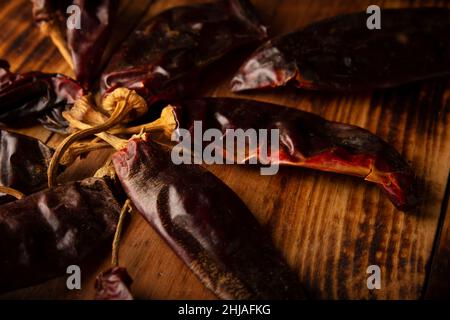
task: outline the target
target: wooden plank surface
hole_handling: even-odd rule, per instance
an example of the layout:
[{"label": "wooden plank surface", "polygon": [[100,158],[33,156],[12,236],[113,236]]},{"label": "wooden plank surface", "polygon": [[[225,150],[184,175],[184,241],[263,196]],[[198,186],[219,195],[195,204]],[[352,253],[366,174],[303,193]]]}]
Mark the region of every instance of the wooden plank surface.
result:
[{"label": "wooden plank surface", "polygon": [[428,299],[450,299],[450,278],[449,274],[450,268],[450,208],[449,204],[450,190],[450,185],[448,184],[442,209],[441,224],[436,239],[433,255],[433,259],[429,276],[427,283],[425,298]]},{"label": "wooden plank surface", "polygon": [[[449,271],[444,269],[443,275],[431,276],[433,256],[437,257],[439,252],[448,252],[448,235],[450,214],[440,217],[446,205],[444,197],[449,174],[450,152],[450,80],[439,79],[388,90],[351,94],[337,94],[301,91],[287,88],[269,92],[233,95],[227,87],[233,74],[251,50],[240,50],[209,70],[204,77],[201,94],[217,96],[236,96],[277,103],[316,113],[328,119],[340,121],[364,127],[394,145],[411,164],[418,177],[421,201],[418,209],[410,213],[397,211],[377,187],[363,183],[360,179],[298,168],[282,168],[276,176],[261,176],[256,168],[240,166],[211,166],[211,170],[238,194],[273,237],[275,243],[312,296],[319,298],[374,299],[416,299],[422,297],[430,279],[439,282]],[[133,292],[138,299],[215,299],[214,295],[203,287],[200,283],[150,227],[138,215],[134,214],[122,240],[120,262],[127,267],[134,280]],[[15,1],[0,0],[0,57],[10,60],[13,70],[39,70],[72,74],[68,67],[50,41],[41,35],[31,22],[30,6],[27,0]],[[282,34],[321,19],[343,13],[365,10],[373,1],[253,0],[254,4],[272,35]],[[7,294],[2,298],[34,298],[89,299],[93,297],[93,286],[96,274],[109,266],[108,247],[82,266],[83,283],[81,291],[67,291],[64,277],[37,286]],[[110,151],[99,151],[73,165],[64,175],[64,180],[77,179],[90,175],[106,161]],[[393,0],[389,1],[375,1],[381,8],[431,5],[450,6],[447,1],[421,1]],[[368,291],[366,268],[373,263],[381,267],[382,289]],[[62,138],[37,127],[24,129],[25,133],[56,145]],[[146,15],[150,16],[170,7],[193,1],[157,0]]]}]

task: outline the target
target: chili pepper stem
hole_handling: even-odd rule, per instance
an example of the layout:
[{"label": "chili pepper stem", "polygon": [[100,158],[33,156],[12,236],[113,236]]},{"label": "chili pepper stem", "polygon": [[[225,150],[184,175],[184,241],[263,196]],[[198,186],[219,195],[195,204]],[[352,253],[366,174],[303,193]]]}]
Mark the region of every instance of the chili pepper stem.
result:
[{"label": "chili pepper stem", "polygon": [[143,132],[152,132],[163,131],[169,138],[173,131],[177,126],[177,122],[174,115],[174,106],[168,105],[162,110],[160,118],[152,122],[145,124],[132,127],[124,128],[120,128],[112,129],[109,133],[116,134],[139,134]]},{"label": "chili pepper stem", "polygon": [[69,111],[64,111],[62,115],[67,121],[69,117],[70,118],[74,118],[80,121],[88,123],[94,125],[98,125],[103,123],[108,120],[108,116],[100,112],[95,106],[92,96],[89,94],[83,96],[75,101],[74,105],[72,107]]},{"label": "chili pepper stem", "polygon": [[[152,122],[145,124],[126,128],[122,127],[113,129],[107,132],[103,132],[96,134],[97,137],[105,141],[117,150],[124,148],[127,144],[127,140],[118,138],[114,135],[131,135],[135,134],[142,135],[143,133],[163,131],[167,137],[171,135],[173,131],[177,126],[177,122],[174,115],[174,108],[169,105],[162,110],[160,118]],[[69,122],[72,127],[83,130],[92,127],[92,126],[74,118],[69,114],[65,114],[64,117]]]},{"label": "chili pepper stem", "polygon": [[[147,132],[163,131],[166,136],[170,136],[177,124],[174,114],[174,108],[169,105],[162,110],[160,118],[150,123],[138,126],[127,128],[118,128],[111,130],[111,133],[105,132],[110,128],[121,122],[126,115],[126,111],[128,104],[128,98],[121,102],[116,108],[111,116],[105,123],[94,126],[85,123],[75,118],[73,114],[69,113],[64,114],[65,119],[69,122],[72,127],[81,130],[70,135],[60,144],[56,150],[48,168],[48,182],[49,186],[53,186],[55,182],[55,174],[57,166],[60,162],[64,164],[70,163],[74,157],[83,152],[83,149],[70,151],[69,147],[75,142],[91,135],[95,135],[105,141],[117,150],[123,149],[127,144],[128,140],[119,138],[112,134],[140,134]],[[98,146],[95,144],[85,146],[86,151],[95,150],[105,146]]]},{"label": "chili pepper stem", "polygon": [[[119,150],[126,146],[127,140],[119,138],[114,135],[107,132],[100,132],[95,134],[96,136],[106,142],[111,146],[117,150]],[[71,126],[72,126],[80,130],[86,130],[91,128],[95,128],[91,125],[87,124],[83,122],[70,117],[71,116],[66,116],[66,119],[70,122]]]},{"label": "chili pepper stem", "polygon": [[112,257],[111,262],[112,266],[117,267],[119,264],[119,248],[120,240],[123,228],[124,220],[126,212],[132,212],[131,202],[130,199],[127,199],[124,204],[121,211],[115,233],[112,245]]},{"label": "chili pepper stem", "polygon": [[107,148],[111,148],[111,144],[93,141],[92,142],[84,143],[80,143],[69,148],[63,156],[61,157],[60,164],[67,166],[74,162],[78,156],[93,151]]},{"label": "chili pepper stem", "polygon": [[48,184],[51,188],[55,183],[55,174],[60,160],[63,155],[72,144],[77,141],[88,137],[105,131],[119,123],[126,117],[130,107],[128,103],[128,99],[132,92],[133,91],[129,91],[126,99],[118,102],[116,107],[108,120],[103,123],[93,127],[88,125],[90,127],[74,133],[65,138],[55,151],[48,168]]},{"label": "chili pepper stem", "polygon": [[0,186],[0,193],[2,193],[15,197],[16,199],[20,199],[24,197],[24,194],[19,191],[15,189],[3,186]]}]

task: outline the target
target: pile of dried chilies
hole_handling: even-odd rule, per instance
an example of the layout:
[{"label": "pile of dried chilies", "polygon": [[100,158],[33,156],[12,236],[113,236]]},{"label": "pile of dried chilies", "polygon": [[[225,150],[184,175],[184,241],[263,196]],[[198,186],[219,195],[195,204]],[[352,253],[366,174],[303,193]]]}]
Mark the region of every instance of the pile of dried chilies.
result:
[{"label": "pile of dried chilies", "polygon": [[[379,186],[399,210],[413,209],[417,202],[414,172],[396,150],[380,138],[362,128],[326,120],[314,114],[282,106],[243,99],[219,98],[187,98],[195,93],[196,83],[203,70],[236,48],[267,39],[266,31],[248,0],[227,0],[170,9],[139,25],[112,57],[104,71],[99,70],[105,46],[109,40],[119,4],[119,0],[69,0],[57,2],[32,0],[34,18],[44,32],[49,34],[75,72],[77,81],[62,75],[37,72],[11,73],[8,62],[0,60],[0,121],[4,126],[0,131],[0,259],[0,293],[32,285],[62,274],[69,264],[78,264],[114,235],[112,267],[98,276],[96,284],[96,299],[132,299],[131,278],[118,261],[118,248],[126,212],[133,210],[141,214],[206,286],[222,299],[298,299],[306,297],[303,287],[252,214],[239,197],[219,179],[198,165],[173,165],[167,145],[168,138],[181,129],[189,129],[197,140],[193,127],[194,121],[201,121],[204,129],[218,128],[226,141],[226,129],[280,129],[280,153],[268,158],[278,164],[303,167],[358,176]],[[234,91],[293,84],[299,87],[321,90],[352,90],[393,86],[450,73],[449,56],[450,10],[439,9],[387,10],[383,13],[383,29],[375,34],[365,32],[362,13],[341,16],[312,25],[302,30],[268,41],[245,62],[231,84]],[[108,146],[115,148],[111,163],[107,163],[92,178],[58,185],[56,175],[82,153]],[[29,119],[39,119],[48,129],[68,135],[54,151],[39,140],[14,133],[7,129]],[[81,7],[81,22],[86,28],[70,29],[65,24],[65,10],[71,3]],[[261,157],[261,144],[250,150],[246,144],[247,160]],[[91,92],[98,85],[101,89],[102,96],[99,104]],[[161,118],[151,120],[155,112],[161,111]],[[236,156],[219,150],[223,158]],[[425,64],[417,63],[418,57],[425,58]],[[102,71],[100,84],[94,82]]]}]

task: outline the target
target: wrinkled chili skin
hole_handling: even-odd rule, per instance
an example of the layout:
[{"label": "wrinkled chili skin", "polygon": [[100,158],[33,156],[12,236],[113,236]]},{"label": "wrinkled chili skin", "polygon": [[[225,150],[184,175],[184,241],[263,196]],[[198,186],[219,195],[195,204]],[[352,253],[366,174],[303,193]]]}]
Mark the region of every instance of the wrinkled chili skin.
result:
[{"label": "wrinkled chili skin", "polygon": [[146,141],[138,138],[130,140],[126,149],[116,152],[113,156],[113,163],[123,188],[137,209],[150,224],[165,240],[174,251],[199,278],[203,284],[213,291],[221,299],[295,299],[304,297],[296,275],[291,271],[255,218],[236,194],[214,175],[196,165],[176,165],[171,161],[170,152],[146,138]]},{"label": "wrinkled chili skin", "polygon": [[102,243],[113,235],[115,230],[121,208],[115,199],[109,181],[96,178],[91,178],[78,182],[73,182],[36,193],[19,200],[0,206],[0,293],[37,284],[66,273],[67,266],[74,264],[78,265],[84,258],[98,249]]},{"label": "wrinkled chili skin", "polygon": [[[0,128],[0,185],[15,189],[25,194],[30,194],[44,188],[47,182],[47,168],[53,154],[53,150],[40,141],[30,137],[8,131]],[[9,196],[2,196],[0,193],[0,204],[14,200]]]},{"label": "wrinkled chili skin", "polygon": [[101,88],[108,93],[118,87],[125,87],[136,90],[150,105],[159,101],[188,94],[195,86],[197,77],[202,69],[223,57],[227,53],[237,47],[264,39],[266,35],[265,27],[259,24],[251,4],[246,0],[229,0],[210,3],[176,7],[163,12],[142,25],[132,33],[119,50],[112,58],[102,77]]},{"label": "wrinkled chili skin", "polygon": [[132,300],[134,299],[130,291],[131,284],[133,282],[126,269],[121,267],[114,267],[104,272],[97,276],[95,285],[95,289],[96,293],[95,298],[97,300]]},{"label": "wrinkled chili skin", "polygon": [[[329,121],[317,115],[292,108],[251,100],[227,98],[201,98],[203,99],[187,100],[175,105],[175,117],[179,128],[190,130],[193,140],[199,138],[194,135],[193,127],[194,121],[202,121],[203,130],[214,128],[219,129],[224,135],[224,141],[226,141],[225,133],[227,129],[279,129],[280,141],[278,157],[270,157],[271,163],[305,167],[325,171],[341,173],[358,176],[375,183],[384,191],[395,206],[401,210],[409,210],[414,208],[417,203],[415,176],[411,168],[394,148],[380,138],[366,130],[359,127],[336,122]],[[251,150],[248,158],[260,158],[259,150]]]},{"label": "wrinkled chili skin", "polygon": [[283,86],[288,84],[307,89],[338,91],[349,91],[392,87],[411,82],[450,74],[450,10],[442,8],[420,8],[416,9],[383,9],[381,15],[381,29],[371,30],[365,26],[369,15],[364,12],[339,16],[313,24],[301,30],[271,40],[259,48],[242,66],[231,82],[232,90],[236,91]]},{"label": "wrinkled chili skin", "polygon": [[[54,25],[62,30],[70,52],[77,80],[86,88],[90,88],[99,72],[102,58],[105,48],[111,35],[112,26],[119,4],[119,0],[31,0],[33,7],[33,14],[35,21],[39,24],[44,22]],[[80,10],[80,28],[67,28],[67,21],[70,15],[66,11],[70,5],[76,5]]]},{"label": "wrinkled chili skin", "polygon": [[14,73],[10,71],[8,62],[4,60],[0,60],[0,122],[12,126],[22,126],[44,114],[58,108],[61,108],[68,104],[72,104],[85,93],[82,87],[75,81],[61,74],[50,74],[38,72]]}]

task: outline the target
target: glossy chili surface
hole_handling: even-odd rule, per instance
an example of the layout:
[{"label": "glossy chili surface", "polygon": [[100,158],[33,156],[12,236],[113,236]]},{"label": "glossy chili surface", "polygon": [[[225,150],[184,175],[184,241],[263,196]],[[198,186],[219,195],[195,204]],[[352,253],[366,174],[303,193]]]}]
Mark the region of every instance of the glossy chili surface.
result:
[{"label": "glossy chili surface", "polygon": [[348,91],[366,89],[391,87],[419,80],[450,74],[450,10],[442,8],[390,9],[383,9],[381,11],[381,29],[369,29],[366,24],[370,14],[363,12],[338,16],[312,24],[301,30],[272,39],[259,48],[242,66],[231,83],[233,91],[283,86],[288,84],[307,89]]},{"label": "glossy chili surface", "polygon": [[[194,121],[201,121],[203,130],[214,128],[221,130],[226,141],[226,129],[270,129],[279,129],[279,153],[270,155],[269,160],[273,163],[303,167],[358,176],[375,183],[384,191],[395,206],[402,210],[413,209],[417,202],[414,172],[398,152],[390,145],[377,136],[360,127],[329,121],[317,115],[292,108],[251,100],[227,98],[201,98],[203,99],[186,100],[175,105],[175,116],[178,123],[178,127],[190,130],[194,140],[203,138],[195,135],[194,129]],[[256,144],[257,148],[249,151],[247,159],[255,157],[260,158],[261,145],[260,140]],[[267,148],[270,150],[271,139]]]},{"label": "glossy chili surface", "polygon": [[89,254],[95,251],[106,240],[114,234],[121,207],[117,202],[108,181],[102,179],[91,178],[78,182],[73,182],[36,193],[19,200],[0,206],[0,293],[37,284],[65,273],[68,266],[74,264],[78,265]]},{"label": "glossy chili surface", "polygon": [[84,91],[78,83],[71,79],[61,74],[50,74],[38,72],[15,73],[10,71],[9,63],[5,60],[0,60],[0,122],[12,126],[22,126],[29,123],[29,121],[34,121],[38,118],[59,108],[63,108],[68,104],[73,104],[75,100],[83,95]]},{"label": "glossy chili surface", "polygon": [[[53,154],[53,150],[40,141],[36,139],[23,135],[11,132],[0,128],[0,185],[15,189],[25,194],[30,194],[39,190],[45,187],[47,182],[47,168]],[[0,204],[13,200],[13,198],[8,196],[2,196],[0,193]]]},{"label": "glossy chili surface", "polygon": [[151,104],[157,101],[186,94],[196,86],[196,77],[200,70],[223,57],[227,53],[237,47],[260,40],[266,37],[265,29],[258,21],[250,2],[246,0],[229,0],[227,1],[217,1],[210,3],[176,7],[163,12],[137,28],[128,38],[112,58],[102,77],[102,88],[108,92],[118,87],[125,87],[135,90]]},{"label": "glossy chili surface", "polygon": [[146,137],[145,140],[137,138],[130,140],[126,149],[116,152],[113,156],[114,167],[125,191],[136,208],[202,282],[220,298],[227,299],[293,299],[305,297],[296,275],[289,268],[273,245],[269,236],[264,232],[256,219],[238,196],[220,180],[209,172],[196,165],[174,165],[170,157],[170,152]]}]

